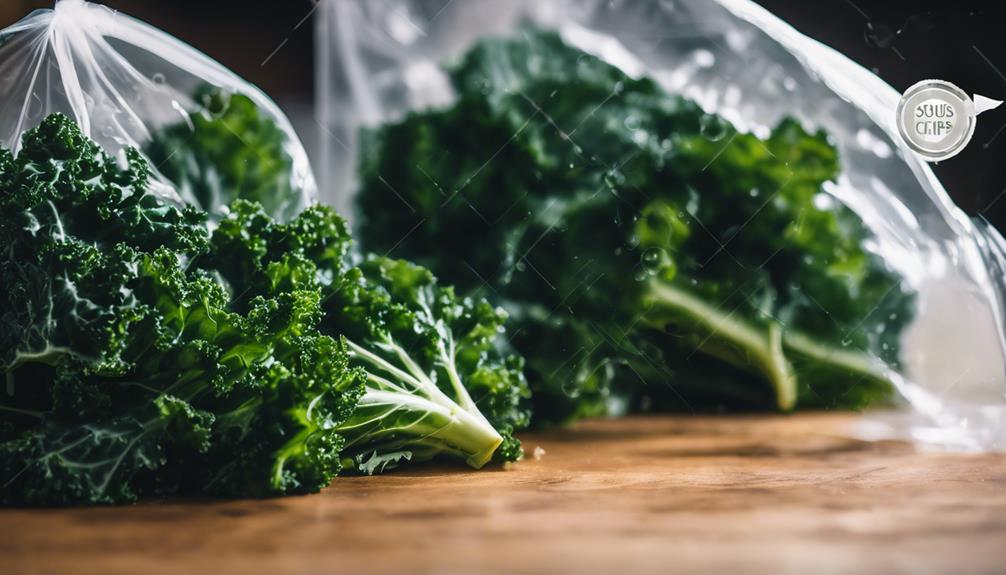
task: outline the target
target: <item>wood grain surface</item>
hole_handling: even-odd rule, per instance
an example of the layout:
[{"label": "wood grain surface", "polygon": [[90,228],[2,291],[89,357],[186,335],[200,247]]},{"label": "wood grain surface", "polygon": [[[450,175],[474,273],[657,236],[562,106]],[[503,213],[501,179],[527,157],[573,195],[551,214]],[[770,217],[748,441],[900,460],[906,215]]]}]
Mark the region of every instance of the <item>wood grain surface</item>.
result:
[{"label": "wood grain surface", "polygon": [[[212,502],[158,502],[118,508],[0,511],[0,574],[170,574],[551,573],[953,573],[1006,573],[1006,456],[920,453],[900,442],[865,443],[842,434],[855,415],[802,415],[789,417],[649,417],[585,422],[572,429],[523,436],[530,457],[513,466],[476,472],[441,465],[371,477],[343,477],[319,495],[268,500]],[[532,454],[537,446],[545,451],[538,460]]]}]

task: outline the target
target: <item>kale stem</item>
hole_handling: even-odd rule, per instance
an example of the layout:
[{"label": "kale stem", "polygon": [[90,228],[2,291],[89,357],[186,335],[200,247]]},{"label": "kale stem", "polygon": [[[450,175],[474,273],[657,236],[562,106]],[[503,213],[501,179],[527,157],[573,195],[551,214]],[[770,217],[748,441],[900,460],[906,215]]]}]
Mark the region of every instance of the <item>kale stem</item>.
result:
[{"label": "kale stem", "polygon": [[783,338],[783,343],[786,348],[820,362],[832,365],[847,371],[865,376],[873,380],[889,384],[891,379],[884,374],[884,367],[881,361],[866,353],[837,348],[822,344],[810,337],[799,332],[787,331]]},{"label": "kale stem", "polygon": [[[781,410],[790,410],[795,406],[797,391],[796,379],[792,366],[785,356],[782,344],[783,338],[781,325],[770,323],[768,328],[762,328],[734,318],[732,313],[726,314],[697,297],[664,282],[654,280],[649,288],[655,304],[668,308],[678,313],[684,313],[708,332],[707,337],[697,346],[698,350],[744,368],[753,360],[756,368],[768,379],[775,392],[777,405]],[[739,358],[735,351],[724,349],[723,343],[742,349],[743,358]]]},{"label": "kale stem", "polygon": [[[466,463],[477,470],[490,461],[492,456],[503,440],[499,433],[482,416],[471,413],[452,403],[446,404],[434,398],[425,398],[414,394],[368,389],[359,402],[364,411],[369,407],[395,412],[413,414],[408,425],[399,425],[380,431],[368,433],[368,442],[372,443],[383,435],[394,436],[407,435],[406,443],[411,445],[416,439],[427,442],[436,441],[440,449],[454,452],[465,458]],[[355,423],[352,419],[336,429],[350,436]]]}]

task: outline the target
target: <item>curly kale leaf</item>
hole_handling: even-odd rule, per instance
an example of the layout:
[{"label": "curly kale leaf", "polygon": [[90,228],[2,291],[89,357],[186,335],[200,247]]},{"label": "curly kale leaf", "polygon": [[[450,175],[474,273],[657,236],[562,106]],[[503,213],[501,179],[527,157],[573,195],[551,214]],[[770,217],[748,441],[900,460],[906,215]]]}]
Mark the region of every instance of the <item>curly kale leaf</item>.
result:
[{"label": "curly kale leaf", "polygon": [[496,350],[505,314],[481,300],[457,298],[450,288],[439,287],[429,271],[406,262],[373,257],[351,268],[344,258],[350,241],[343,220],[330,209],[315,205],[287,224],[276,223],[258,205],[238,201],[213,235],[212,248],[203,265],[218,269],[232,286],[240,286],[236,303],[256,295],[270,297],[296,289],[320,289],[324,314],[320,330],[345,342],[353,364],[365,371],[366,389],[354,414],[337,429],[346,438],[345,457],[358,471],[370,473],[417,461],[448,455],[480,468],[493,457],[512,460],[521,456],[520,445],[511,433],[527,424],[528,414],[523,404],[528,392],[520,359]]},{"label": "curly kale leaf", "polygon": [[0,298],[0,362],[8,372],[24,362],[54,362],[66,355],[94,359],[117,343],[138,304],[129,292],[116,289],[134,273],[128,260],[131,250],[148,251],[160,246],[195,254],[206,249],[208,236],[202,225],[202,216],[194,210],[180,210],[167,206],[147,191],[148,165],[133,151],[127,152],[128,168],[124,170],[66,118],[54,115],[24,137],[22,150],[16,160],[8,150],[0,150],[0,242],[4,247],[0,260],[0,271],[5,279],[5,289]]},{"label": "curly kale leaf", "polygon": [[24,136],[20,155],[0,150],[0,233],[5,247],[0,256],[7,289],[0,296],[0,350],[6,382],[0,397],[0,503],[24,505],[119,503],[150,495],[207,494],[226,496],[262,496],[319,490],[341,469],[343,439],[337,429],[353,411],[362,390],[363,373],[351,368],[344,344],[316,332],[322,313],[319,289],[290,290],[272,297],[252,297],[237,311],[215,275],[193,264],[210,249],[203,213],[166,204],[148,190],[148,167],[134,150],[127,153],[128,166],[121,168],[64,116],[53,115]]},{"label": "curly kale leaf", "polygon": [[493,297],[515,317],[514,345],[527,359],[538,421],[545,423],[632,407],[721,408],[861,407],[891,392],[886,369],[897,368],[899,334],[912,316],[912,298],[898,277],[867,247],[872,237],[860,219],[826,191],[840,172],[837,152],[823,132],[810,133],[793,120],[784,120],[765,137],[738,132],[729,122],[682,98],[667,94],[650,78],[631,78],[599,59],[564,44],[555,33],[530,31],[515,39],[489,39],[477,45],[448,71],[459,98],[451,107],[415,113],[363,135],[359,233],[365,248],[415,260],[467,293]]},{"label": "curly kale leaf", "polygon": [[216,217],[224,213],[228,204],[238,198],[259,202],[271,215],[287,220],[304,208],[302,182],[298,181],[288,135],[247,96],[212,87],[203,87],[195,95],[194,100],[199,107],[183,121],[166,126],[153,134],[143,151],[158,171],[177,187],[181,197]]}]

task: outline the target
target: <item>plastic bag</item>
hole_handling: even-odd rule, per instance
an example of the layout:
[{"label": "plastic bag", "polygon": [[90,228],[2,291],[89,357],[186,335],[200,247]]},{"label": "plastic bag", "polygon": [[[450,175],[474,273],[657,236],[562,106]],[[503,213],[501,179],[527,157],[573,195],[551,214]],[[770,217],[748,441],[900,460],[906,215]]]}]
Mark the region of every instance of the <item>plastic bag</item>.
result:
[{"label": "plastic bag", "polygon": [[[956,207],[928,166],[904,146],[897,133],[895,115],[899,94],[881,79],[839,53],[803,35],[762,8],[747,0],[575,1],[553,0],[451,2],[446,0],[387,0],[372,2],[325,2],[319,22],[319,118],[324,128],[322,181],[335,195],[326,199],[351,212],[360,128],[402,118],[409,111],[446,105],[456,98],[440,64],[456,60],[483,37],[512,37],[528,26],[557,30],[564,41],[619,67],[631,77],[650,76],[669,92],[686,96],[707,111],[729,119],[740,130],[763,134],[785,116],[794,116],[804,125],[825,130],[840,152],[841,176],[826,190],[860,216],[875,236],[868,247],[895,269],[915,295],[914,321],[901,334],[900,369],[892,377],[899,392],[917,410],[909,420],[875,417],[872,432],[907,435],[924,442],[969,449],[990,449],[1006,447],[1006,362],[1004,358],[1004,241],[997,231],[980,221],[973,221]],[[405,210],[389,193],[388,210]]]},{"label": "plastic bag", "polygon": [[194,48],[145,23],[108,8],[78,0],[60,0],[53,9],[37,10],[0,33],[0,144],[17,152],[21,134],[55,111],[75,119],[83,131],[113,155],[122,158],[125,147],[141,149],[155,168],[157,191],[166,198],[193,203],[218,216],[234,196],[258,200],[276,217],[290,218],[315,197],[316,187],[304,148],[283,113],[264,93]]}]

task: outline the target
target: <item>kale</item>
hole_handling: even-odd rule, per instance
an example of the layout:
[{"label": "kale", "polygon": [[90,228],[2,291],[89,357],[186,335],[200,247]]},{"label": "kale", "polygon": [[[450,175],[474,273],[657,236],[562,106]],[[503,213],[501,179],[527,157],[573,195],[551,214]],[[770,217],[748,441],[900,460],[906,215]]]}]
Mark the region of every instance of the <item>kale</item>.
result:
[{"label": "kale", "polygon": [[127,150],[124,167],[85,137],[71,120],[55,113],[24,135],[19,156],[0,149],[0,267],[6,285],[0,296],[0,359],[6,386],[0,393],[0,505],[122,504],[142,497],[180,495],[258,497],[319,491],[345,467],[372,474],[412,461],[451,456],[477,468],[492,460],[516,460],[523,453],[512,432],[528,424],[522,360],[497,348],[506,315],[484,301],[457,297],[424,269],[407,262],[376,257],[350,265],[347,224],[330,209],[314,205],[286,224],[275,222],[258,202],[235,199],[211,235],[206,213],[194,207],[179,208],[151,192],[150,167],[137,150]]},{"label": "kale", "polygon": [[298,175],[288,135],[246,95],[204,85],[193,96],[197,107],[181,121],[169,124],[154,132],[143,151],[157,170],[175,186],[182,198],[215,217],[225,212],[228,204],[238,198],[261,203],[269,213],[284,219],[293,218],[304,206],[302,175]]},{"label": "kale", "polygon": [[287,224],[276,223],[258,204],[238,201],[213,234],[211,251],[201,264],[217,270],[236,289],[235,304],[303,289],[320,290],[324,315],[320,332],[341,338],[349,351],[352,365],[365,371],[366,389],[354,414],[335,429],[348,440],[343,455],[349,465],[362,472],[371,473],[440,456],[455,457],[478,469],[493,458],[514,461],[523,454],[512,432],[527,425],[529,417],[524,401],[528,394],[520,357],[499,352],[494,344],[502,332],[505,313],[482,300],[456,297],[451,288],[439,286],[429,271],[405,261],[372,256],[353,266],[345,259],[351,242],[344,221],[331,209],[315,205]]},{"label": "kale", "polygon": [[204,213],[167,204],[149,191],[149,169],[136,150],[128,151],[125,169],[84,136],[71,120],[56,113],[24,135],[19,156],[0,150],[0,269],[6,285],[0,296],[0,355],[6,378],[0,409],[5,430],[0,449],[0,503],[38,505],[129,502],[143,496],[184,493],[235,496],[275,495],[319,490],[340,470],[343,438],[335,429],[350,417],[363,390],[363,372],[350,367],[348,351],[339,341],[316,332],[322,315],[320,291],[305,289],[250,300],[241,313],[232,309],[226,289],[209,273],[191,264],[210,249]]},{"label": "kale", "polygon": [[872,237],[858,216],[826,191],[840,172],[838,153],[823,131],[812,132],[788,118],[762,137],[739,131],[726,120],[681,97],[668,94],[651,78],[632,78],[599,59],[564,44],[556,33],[529,30],[516,39],[489,39],[478,44],[447,71],[458,98],[446,108],[419,111],[362,135],[358,232],[364,248],[417,261],[467,294],[488,296],[509,311],[513,321],[509,343],[527,358],[536,422],[545,423],[629,409],[685,409],[829,407],[857,408],[889,396],[889,370],[898,368],[899,334],[912,316],[913,294],[869,247]]}]

